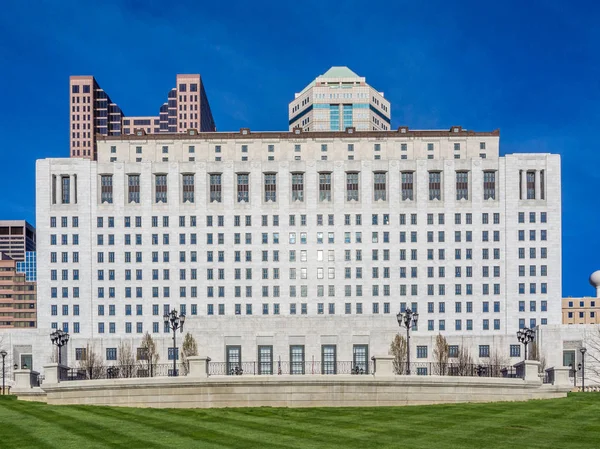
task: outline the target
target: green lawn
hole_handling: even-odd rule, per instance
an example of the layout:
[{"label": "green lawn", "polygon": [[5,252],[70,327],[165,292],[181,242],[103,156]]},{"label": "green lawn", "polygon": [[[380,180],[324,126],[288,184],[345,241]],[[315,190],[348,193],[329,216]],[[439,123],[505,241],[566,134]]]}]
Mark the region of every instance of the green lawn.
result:
[{"label": "green lawn", "polygon": [[247,409],[143,409],[78,406],[50,406],[40,403],[21,402],[9,397],[0,398],[0,445],[2,449],[31,447],[40,448],[92,448],[107,447],[132,449],[137,448],[266,448],[487,448],[600,448],[600,393],[578,393],[563,399],[514,403],[470,404],[377,408],[324,408],[302,409],[263,408]]}]

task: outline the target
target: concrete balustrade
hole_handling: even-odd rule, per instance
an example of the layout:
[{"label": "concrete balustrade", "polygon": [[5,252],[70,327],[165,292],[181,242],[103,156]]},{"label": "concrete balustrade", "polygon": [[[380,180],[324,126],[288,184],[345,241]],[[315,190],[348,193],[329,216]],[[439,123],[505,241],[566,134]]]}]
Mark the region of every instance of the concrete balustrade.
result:
[{"label": "concrete balustrade", "polygon": [[565,397],[571,387],[568,367],[550,368],[553,385],[543,384],[539,374],[539,362],[532,360],[523,361],[515,366],[523,375],[518,378],[510,377],[414,375],[410,376],[394,374],[392,355],[374,356],[375,368],[373,375],[316,374],[294,375],[273,375],[209,376],[210,357],[204,356],[190,356],[188,376],[172,377],[134,378],[60,381],[60,370],[65,368],[55,364],[45,365],[46,377],[41,389],[31,389],[29,369],[16,372],[18,385],[28,384],[29,391],[36,390],[35,395],[20,388],[19,399],[44,400],[50,404],[79,404],[148,407],[196,407],[200,408],[223,407],[255,407],[266,406],[299,407],[354,406],[388,406],[443,403],[509,401]]}]

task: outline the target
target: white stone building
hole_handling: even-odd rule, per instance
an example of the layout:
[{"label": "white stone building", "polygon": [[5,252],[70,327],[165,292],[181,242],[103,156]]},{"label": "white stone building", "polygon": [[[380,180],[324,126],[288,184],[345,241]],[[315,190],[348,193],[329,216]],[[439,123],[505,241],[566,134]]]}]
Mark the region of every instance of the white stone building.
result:
[{"label": "white stone building", "polygon": [[[261,358],[352,361],[387,352],[392,338],[399,330],[395,314],[407,306],[419,311],[419,327],[411,333],[412,361],[431,361],[435,336],[442,333],[453,348],[467,344],[477,362],[496,355],[513,362],[523,357],[515,335],[519,328],[561,324],[561,213],[560,156],[551,154],[515,154],[499,157],[499,132],[478,133],[455,127],[445,131],[413,131],[404,127],[389,132],[283,132],[195,133],[179,135],[135,135],[99,138],[98,161],[71,159],[44,159],[37,162],[38,299],[40,340],[57,327],[72,334],[66,355],[70,364],[90,341],[107,358],[112,359],[122,339],[137,346],[146,330],[161,344],[161,361],[167,362],[172,335],[163,327],[163,312],[175,308],[187,316],[185,328],[195,335],[201,352],[220,362],[240,356],[249,362]],[[34,367],[48,362],[51,349],[49,339],[34,359]]]},{"label": "white stone building", "polygon": [[298,127],[305,131],[344,131],[348,128],[354,127],[357,131],[390,131],[391,105],[384,97],[384,93],[376,90],[366,83],[365,77],[361,77],[346,67],[332,67],[324,74],[319,76],[304,88],[300,93],[296,93],[294,100],[288,105],[289,130],[292,131]]}]

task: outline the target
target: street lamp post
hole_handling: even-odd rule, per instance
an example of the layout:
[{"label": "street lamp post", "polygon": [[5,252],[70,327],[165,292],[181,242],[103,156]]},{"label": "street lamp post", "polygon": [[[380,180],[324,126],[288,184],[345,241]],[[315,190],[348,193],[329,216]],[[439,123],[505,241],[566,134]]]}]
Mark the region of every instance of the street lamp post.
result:
[{"label": "street lamp post", "polygon": [[58,356],[58,361],[59,365],[62,365],[61,348],[67,344],[69,340],[69,334],[59,329],[50,334],[50,338],[53,345],[57,346]]},{"label": "street lamp post", "polygon": [[176,366],[177,360],[176,332],[178,328],[182,334],[185,320],[185,314],[178,314],[177,310],[173,309],[170,313],[166,313],[164,316],[164,321],[166,325],[170,327],[173,332],[173,377],[178,375]]},{"label": "street lamp post", "polygon": [[580,350],[582,357],[581,369],[582,373],[582,392],[585,392],[585,354],[587,350],[585,347],[581,347]]},{"label": "street lamp post", "polygon": [[410,369],[410,330],[412,327],[417,325],[418,319],[418,312],[413,312],[411,308],[406,308],[404,312],[399,312],[397,315],[397,320],[400,327],[405,327],[407,334],[407,365],[406,374],[409,375],[411,374]]},{"label": "street lamp post", "polygon": [[524,356],[524,360],[528,360],[527,346],[529,342],[531,342],[534,340],[535,334],[533,330],[528,328],[522,328],[524,329],[518,331],[517,333],[517,337],[519,342],[524,344],[525,353]]},{"label": "street lamp post", "polygon": [[4,350],[2,350],[1,352],[0,350],[0,355],[2,358],[2,395],[5,395],[5,358],[7,354],[8,353]]}]

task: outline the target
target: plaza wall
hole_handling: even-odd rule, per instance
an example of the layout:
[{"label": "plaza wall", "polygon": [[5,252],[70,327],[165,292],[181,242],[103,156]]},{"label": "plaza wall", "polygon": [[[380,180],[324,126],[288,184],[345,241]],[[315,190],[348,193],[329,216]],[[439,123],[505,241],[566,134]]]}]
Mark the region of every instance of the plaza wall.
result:
[{"label": "plaza wall", "polygon": [[456,378],[436,376],[393,376],[382,378],[371,376],[339,376],[318,376],[254,376],[199,379],[179,378],[98,380],[76,381],[43,386],[48,404],[59,405],[67,404],[165,408],[264,407],[349,407],[394,406],[470,402],[516,401],[565,397],[569,388],[526,382],[520,379],[478,378]]}]

